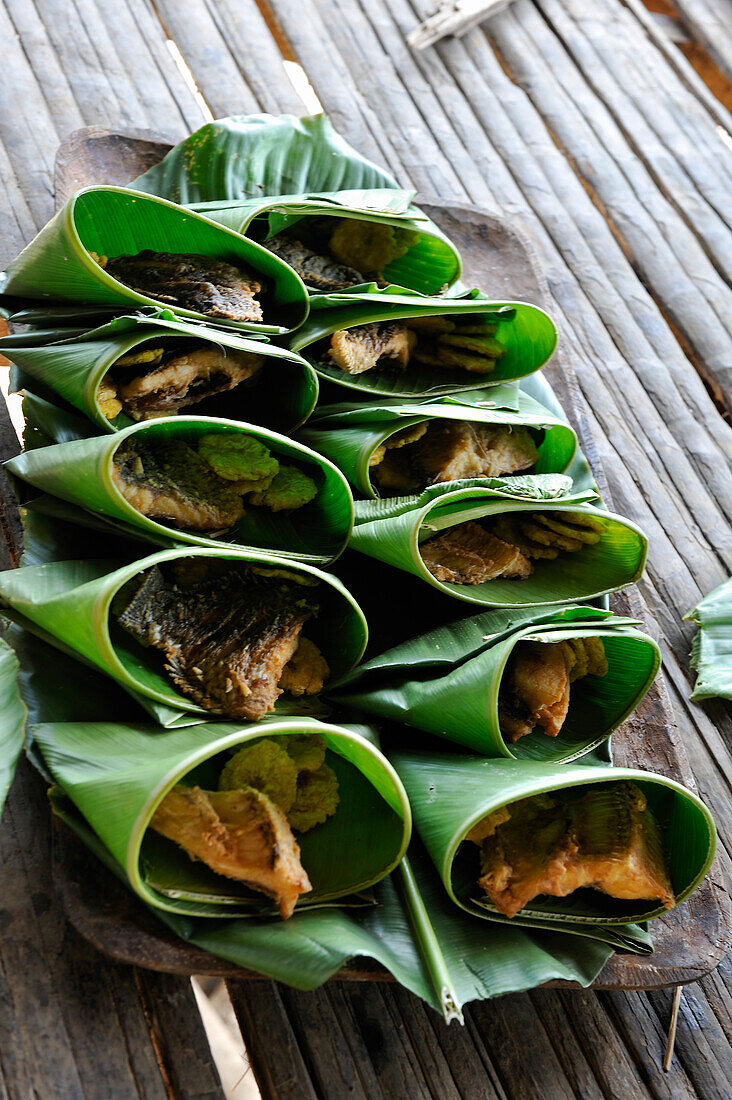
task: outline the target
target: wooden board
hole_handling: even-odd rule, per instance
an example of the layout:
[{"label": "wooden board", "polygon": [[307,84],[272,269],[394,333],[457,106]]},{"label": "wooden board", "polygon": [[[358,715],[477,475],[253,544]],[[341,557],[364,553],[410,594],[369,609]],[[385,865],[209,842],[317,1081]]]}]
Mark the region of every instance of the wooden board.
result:
[{"label": "wooden board", "polygon": [[[172,973],[243,977],[244,971],[173,938],[144,906],[96,861],[63,825],[56,823],[53,874],[66,912],[75,928],[96,947],[117,960]],[[653,923],[655,950],[652,958],[615,954],[594,984],[597,989],[649,989],[693,981],[715,968],[732,943],[729,897],[715,865],[705,883],[683,907]],[[443,206],[422,202],[422,206],[454,241],[463,255],[466,277],[496,296],[522,298],[552,308],[533,242],[507,219],[467,206]],[[56,164],[55,190],[57,207],[77,187],[104,182],[120,183],[133,178],[164,156],[170,144],[151,132],[112,133],[97,127],[76,131],[60,149]],[[685,752],[678,738],[665,687],[660,679],[635,713],[612,739],[616,763],[657,770],[694,788],[694,781]],[[604,493],[608,498],[574,374],[561,348],[545,372],[572,421]],[[339,971],[338,979],[391,979],[380,966],[360,961]],[[644,608],[635,588],[613,599],[614,610],[644,618]]]}]

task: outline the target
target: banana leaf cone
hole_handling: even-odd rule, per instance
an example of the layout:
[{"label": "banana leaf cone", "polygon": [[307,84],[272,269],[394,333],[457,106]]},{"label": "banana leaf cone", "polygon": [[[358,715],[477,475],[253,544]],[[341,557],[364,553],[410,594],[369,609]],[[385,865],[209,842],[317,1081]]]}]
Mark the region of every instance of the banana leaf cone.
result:
[{"label": "banana leaf cone", "polygon": [[136,422],[123,411],[103,410],[99,387],[118,359],[153,348],[178,349],[185,355],[185,341],[192,340],[226,351],[243,352],[253,357],[253,364],[261,363],[253,377],[244,381],[232,390],[210,396],[190,407],[188,411],[205,415],[222,415],[287,433],[306,421],[314,409],[318,395],[318,379],[311,366],[299,356],[264,340],[203,324],[178,319],[166,309],[155,316],[122,316],[92,330],[70,333],[62,328],[33,331],[0,339],[0,349],[22,373],[14,384],[20,388],[38,388],[38,384],[58,394],[70,405],[84,413],[98,429],[113,433]]},{"label": "banana leaf cone", "polygon": [[[482,755],[558,763],[575,759],[599,747],[636,707],[653,683],[660,661],[659,649],[650,637],[635,629],[636,622],[592,607],[576,606],[564,608],[508,610],[489,612],[455,622],[411,640],[359,666],[329,690],[334,699],[367,713],[400,722],[454,741]],[[552,643],[596,637],[602,642],[608,666],[605,675],[587,675],[571,683],[568,712],[557,737],[548,737],[539,726],[513,743],[502,734],[499,719],[499,700],[510,657],[522,641]]]},{"label": "banana leaf cone", "polygon": [[[450,398],[420,404],[396,402],[372,406],[345,404],[319,408],[315,420],[299,433],[299,438],[334,462],[361,496],[376,498],[381,495],[374,477],[374,463],[378,450],[397,434],[439,421],[461,421],[473,424],[529,428],[540,457],[532,469],[534,473],[563,473],[569,466],[577,448],[576,434],[567,423],[554,415],[528,395],[509,386],[475,392],[475,403]],[[500,407],[503,400],[518,405],[517,409]],[[502,398],[500,391],[508,391],[506,398]],[[485,397],[485,405],[480,401],[481,395]]]},{"label": "banana leaf cone", "polygon": [[[464,840],[468,832],[489,813],[531,796],[556,792],[584,793],[599,785],[598,798],[609,798],[614,785],[628,780],[641,790],[657,823],[676,905],[688,897],[700,884],[713,862],[717,832],[710,812],[694,793],[672,780],[658,774],[626,768],[518,760],[487,759],[483,757],[397,751],[389,756],[403,781],[412,806],[415,827],[426,846],[450,897],[462,910],[519,928],[545,928],[594,937],[627,950],[647,951],[644,934],[633,926],[667,912],[658,900],[623,900],[586,888],[561,897],[538,895],[510,919],[498,910],[477,885],[480,872],[480,847]],[[615,839],[602,835],[602,847]],[[527,837],[527,847],[531,849],[532,837]],[[622,838],[618,838],[618,850],[622,850]]]},{"label": "banana leaf cone", "polygon": [[[520,302],[490,301],[478,291],[470,291],[459,297],[440,298],[420,295],[398,286],[380,288],[372,284],[352,290],[312,297],[310,318],[288,339],[288,346],[305,357],[321,377],[363,395],[422,398],[488,387],[527,376],[540,369],[551,357],[556,347],[557,333],[551,318],[539,307]],[[486,373],[420,364],[411,356],[406,368],[382,370],[378,366],[354,375],[342,370],[329,360],[330,337],[337,331],[374,322],[404,320],[427,317],[459,320],[473,327],[490,325],[496,358],[484,360],[486,365],[493,363]]]},{"label": "banana leaf cone", "polygon": [[[362,221],[381,228],[375,230],[389,248],[389,229],[393,230],[394,256],[380,268],[379,275],[384,281],[426,294],[438,294],[455,283],[461,273],[461,260],[457,249],[434,223],[412,203],[415,192],[384,188],[380,189],[356,189],[328,192],[192,204],[192,209],[268,247],[269,238],[283,232],[296,241],[305,234],[309,242],[314,219],[319,219],[316,228],[321,244],[312,243],[312,250],[330,258],[329,241],[336,228],[344,233],[343,221]],[[306,281],[311,293],[320,293],[317,283]],[[358,270],[358,263],[347,261],[343,260]],[[373,268],[364,276],[373,275]]]},{"label": "banana leaf cone", "polygon": [[217,874],[204,863],[192,860],[177,844],[148,829],[151,818],[167,793],[177,784],[217,791],[219,775],[231,751],[257,740],[291,734],[321,734],[327,745],[326,762],[337,775],[339,800],[336,812],[323,823],[296,837],[301,849],[301,862],[312,883],[313,891],[302,895],[297,906],[312,906],[364,892],[390,872],[402,860],[412,831],[410,807],[400,780],[378,747],[357,730],[298,717],[244,725],[221,723],[162,732],[154,728],[106,723],[64,723],[40,725],[33,730],[35,743],[56,783],[68,795],[121,866],[132,889],[154,907],[189,915],[223,917],[273,911],[264,897],[239,882]]},{"label": "banana leaf cone", "polygon": [[704,597],[696,607],[686,615],[685,619],[695,622],[699,627],[692,644],[690,665],[698,673],[691,699],[697,701],[717,697],[732,699],[732,580],[728,580]]},{"label": "banana leaf cone", "polygon": [[[0,293],[18,298],[113,307],[122,312],[134,307],[160,307],[164,302],[134,290],[112,277],[93,257],[131,256],[146,250],[178,254],[195,254],[232,263],[262,277],[263,322],[225,320],[223,326],[243,330],[277,333],[290,332],[304,321],[309,311],[309,299],[304,284],[289,266],[259,245],[202,216],[166,200],[124,188],[107,186],[85,188],[73,195],[0,276]],[[196,310],[175,306],[174,314],[210,323],[212,318]]]},{"label": "banana leaf cone", "polygon": [[[52,561],[0,573],[0,598],[7,618],[114,679],[155,715],[162,704],[164,715],[172,720],[171,714],[190,714],[195,722],[211,713],[177,690],[164,671],[162,653],[145,647],[117,624],[112,607],[115,596],[128,581],[156,565],[190,558],[221,559],[257,570],[262,575],[283,578],[302,585],[304,598],[310,592],[320,610],[307,624],[307,635],[322,653],[334,678],[344,674],[361,658],[367,639],[367,627],[358,604],[336,578],[304,563],[286,562],[274,555],[249,551],[189,548],[160,552],[127,564],[106,560]],[[277,704],[278,711],[292,710],[293,702],[286,694]]]},{"label": "banana leaf cone", "polygon": [[[202,546],[221,546],[223,542],[237,548],[258,548],[317,563],[329,563],[345,548],[352,528],[353,506],[350,490],[341,472],[325,458],[299,443],[261,428],[229,420],[184,415],[139,423],[112,435],[99,436],[28,450],[6,463],[5,469],[37,488],[87,510],[137,528],[164,545],[185,542]],[[216,538],[201,532],[188,530],[148,517],[125,498],[115,477],[115,453],[128,446],[184,441],[195,451],[200,439],[211,436],[246,438],[263,445],[282,467],[299,469],[317,486],[317,495],[302,507],[277,511],[244,503],[244,515]]]},{"label": "banana leaf cone", "polygon": [[[444,593],[465,602],[496,607],[530,607],[586,601],[636,582],[643,572],[647,550],[647,538],[633,522],[588,503],[597,496],[590,490],[572,494],[570,479],[563,475],[518,475],[502,479],[468,479],[443,486],[432,486],[417,496],[379,500],[355,501],[355,526],[349,547],[419,577]],[[426,566],[421,551],[425,538],[438,536],[455,525],[471,521],[532,512],[548,515],[564,512],[585,518],[601,529],[599,541],[574,553],[563,551],[554,560],[536,559],[531,575],[522,579],[496,578],[476,584],[462,584],[436,579]]]}]

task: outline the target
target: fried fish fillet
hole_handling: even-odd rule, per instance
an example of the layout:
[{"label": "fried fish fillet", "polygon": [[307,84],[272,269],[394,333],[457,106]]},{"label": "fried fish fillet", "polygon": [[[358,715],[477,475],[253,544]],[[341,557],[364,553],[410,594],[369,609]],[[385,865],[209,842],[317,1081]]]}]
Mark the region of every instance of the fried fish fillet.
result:
[{"label": "fried fish fillet", "polygon": [[506,476],[531,467],[539,460],[538,451],[528,429],[521,427],[498,426],[474,424],[464,421],[432,421],[423,431],[417,441],[408,440],[404,450],[392,455],[389,450],[391,443],[387,441],[382,461],[374,463],[376,481],[386,489],[409,491],[432,484],[468,478]]},{"label": "fried fish fillet", "polygon": [[226,563],[207,563],[199,578],[200,559],[191,559],[191,575],[184,570],[166,578],[157,565],[138,578],[128,591],[123,589],[113,609],[120,624],[143,644],[163,651],[166,669],[175,685],[202,707],[215,713],[257,720],[273,708],[283,689],[280,683],[286,666],[297,650],[303,624],[317,612],[317,605],[308,599],[306,587],[283,578],[267,576],[249,568],[233,567]]},{"label": "fried fish fillet", "polygon": [[335,365],[345,372],[354,375],[361,374],[378,366],[396,367],[403,370],[407,367],[411,352],[416,342],[416,335],[401,322],[381,321],[353,327],[349,329],[336,331],[330,338],[330,358]]},{"label": "fried fish fillet", "polygon": [[499,703],[499,720],[502,732],[513,742],[530,733],[539,725],[547,736],[556,737],[561,729],[569,709],[570,693],[570,681],[567,648],[560,643],[520,642],[514,650],[503,678]]},{"label": "fried fish fillet", "polygon": [[300,850],[284,814],[265,794],[252,788],[242,790],[206,791],[196,786],[189,788],[178,784],[165,796],[150,822],[151,828],[182,847],[192,859],[202,861],[216,873],[237,880],[274,899],[282,918],[291,917],[299,896],[311,890],[312,886],[300,861]]},{"label": "fried fish fillet", "polygon": [[357,285],[365,281],[365,276],[355,268],[337,262],[314,251],[298,240],[281,233],[269,238],[263,242],[264,247],[273,252],[292,267],[302,279],[306,285],[322,292],[334,291]]},{"label": "fried fish fillet", "polygon": [[427,569],[437,580],[461,584],[478,584],[500,577],[523,579],[531,574],[533,568],[531,562],[515,547],[495,537],[474,521],[468,521],[450,528],[442,534],[420,544],[420,552]]},{"label": "fried fish fillet", "polygon": [[242,267],[199,254],[176,254],[146,250],[134,255],[124,255],[108,259],[105,268],[107,273],[138,293],[213,317],[240,322],[254,322],[263,320],[262,308],[255,295],[262,290],[262,283],[253,274]]},{"label": "fried fish fillet", "polygon": [[[216,394],[233,389],[242,382],[255,376],[263,365],[264,357],[235,349],[226,350],[206,344],[156,364],[127,381],[116,379],[114,369],[105,376],[104,384],[116,387],[116,396],[127,416],[138,421],[176,414],[180,410]],[[104,412],[109,417],[118,414],[114,413]]]},{"label": "fried fish fillet", "polygon": [[182,440],[147,441],[133,438],[126,441],[113,457],[112,480],[128,502],[141,513],[151,518],[171,521],[181,528],[191,530],[212,531],[229,527],[242,517],[244,511],[241,496],[218,477],[193,449]]},{"label": "fried fish fillet", "polygon": [[667,873],[659,827],[640,788],[629,782],[615,782],[592,788],[574,802],[546,795],[533,796],[502,808],[493,824],[488,818],[482,824],[480,885],[499,911],[511,918],[539,894],[561,897],[588,886],[620,899],[659,900],[666,909],[675,906],[675,898]]}]

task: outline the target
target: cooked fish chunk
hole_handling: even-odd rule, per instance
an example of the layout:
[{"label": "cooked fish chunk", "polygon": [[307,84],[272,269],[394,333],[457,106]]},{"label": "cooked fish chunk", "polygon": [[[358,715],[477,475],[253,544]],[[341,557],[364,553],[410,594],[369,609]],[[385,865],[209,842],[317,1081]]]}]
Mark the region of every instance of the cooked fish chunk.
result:
[{"label": "cooked fish chunk", "polygon": [[105,270],[112,277],[141,294],[213,317],[240,322],[263,321],[262,307],[254,296],[262,290],[262,282],[246,269],[213,258],[195,254],[176,254],[146,250],[134,255],[126,255],[107,259]]},{"label": "cooked fish chunk", "polygon": [[355,268],[337,262],[312,250],[298,240],[281,233],[267,239],[263,245],[291,266],[308,286],[323,292],[335,291],[356,285],[365,281],[365,276]]},{"label": "cooked fish chunk", "polygon": [[427,568],[437,580],[461,584],[479,584],[498,577],[524,578],[530,575],[533,568],[530,561],[515,547],[496,538],[474,521],[469,521],[450,528],[444,533],[420,544],[420,553]]},{"label": "cooked fish chunk", "polygon": [[672,908],[676,901],[666,869],[659,827],[640,788],[629,782],[615,782],[592,788],[574,802],[544,795],[534,796],[509,805],[509,820],[500,822],[481,843],[481,874],[479,884],[499,911],[512,918],[537,895],[565,896],[588,886],[620,899],[659,900],[665,908]]},{"label": "cooked fish chunk", "polygon": [[286,919],[292,915],[298,898],[313,888],[300,861],[300,850],[284,814],[265,794],[252,788],[212,792],[196,786],[189,788],[178,784],[165,796],[150,822],[151,828],[179,845],[193,860],[201,860],[216,873],[241,882],[273,899],[282,917]]},{"label": "cooked fish chunk", "polygon": [[136,579],[136,590],[122,591],[114,609],[120,624],[144,644],[163,651],[165,667],[176,686],[204,708],[215,713],[257,720],[273,708],[283,688],[279,685],[285,668],[297,649],[303,624],[317,612],[317,605],[307,598],[307,589],[294,581],[263,575],[253,569],[235,568],[225,562],[221,572],[213,564],[194,558],[192,572],[167,579],[157,566]]},{"label": "cooked fish chunk", "polygon": [[536,726],[540,726],[548,737],[556,737],[561,729],[568,711],[570,698],[570,679],[567,647],[560,643],[520,642],[514,649],[503,677],[499,702],[499,721],[503,733],[513,742],[531,733]]},{"label": "cooked fish chunk", "polygon": [[242,517],[244,512],[241,496],[214,473],[193,448],[183,441],[174,439],[154,441],[130,438],[115,452],[112,473],[113,482],[128,502],[141,513],[151,518],[175,522],[181,529],[211,531],[228,528]]},{"label": "cooked fish chunk", "polygon": [[[506,476],[531,467],[538,461],[539,454],[528,429],[521,427],[498,426],[474,424],[464,421],[432,421],[417,442],[407,440],[403,453],[388,456],[390,461],[384,463],[384,470],[378,463],[375,475],[378,482],[388,488],[419,487],[467,478]],[[396,473],[401,469],[401,479]]]},{"label": "cooked fish chunk", "polygon": [[[216,394],[233,389],[242,382],[255,376],[263,365],[264,357],[233,349],[224,350],[205,343],[186,353],[155,363],[153,367],[128,381],[119,380],[117,394],[127,416],[138,421],[176,414],[180,410]],[[104,381],[114,384],[114,369],[105,376]]]},{"label": "cooked fish chunk", "polygon": [[381,321],[353,327],[349,329],[336,331],[330,338],[330,358],[335,365],[347,373],[355,375],[365,372],[379,365],[406,369],[417,336],[401,322]]},{"label": "cooked fish chunk", "polygon": [[324,683],[330,673],[329,666],[317,646],[310,640],[301,636],[296,650],[289,662],[285,666],[279,684],[280,688],[295,696],[316,694],[321,691]]}]

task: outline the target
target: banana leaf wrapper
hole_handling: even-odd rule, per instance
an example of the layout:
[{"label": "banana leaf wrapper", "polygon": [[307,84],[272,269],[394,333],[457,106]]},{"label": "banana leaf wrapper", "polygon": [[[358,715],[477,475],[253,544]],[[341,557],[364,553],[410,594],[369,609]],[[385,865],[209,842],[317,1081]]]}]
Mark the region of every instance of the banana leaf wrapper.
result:
[{"label": "banana leaf wrapper", "polygon": [[[433,587],[464,602],[497,607],[528,607],[590,600],[633,583],[643,574],[648,542],[640,528],[623,517],[602,510],[588,503],[596,495],[591,491],[570,493],[571,481],[564,475],[539,475],[518,475],[502,479],[470,479],[429,488],[418,496],[355,502],[355,526],[349,547],[421,578]],[[590,515],[603,523],[604,530],[598,543],[586,546],[576,553],[561,553],[557,559],[535,561],[534,573],[522,580],[498,578],[478,584],[461,584],[439,581],[429,572],[420,554],[420,543],[428,536],[436,535],[457,524],[504,513],[565,511]]]},{"label": "banana leaf wrapper", "polygon": [[[117,592],[131,578],[157,564],[190,557],[221,558],[284,575],[302,583],[304,592],[318,582],[319,615],[308,623],[308,635],[322,652],[334,676],[342,675],[361,658],[367,639],[367,626],[357,602],[337,579],[305,563],[285,561],[275,555],[246,551],[190,548],[160,552],[124,565],[107,560],[48,561],[0,573],[0,594],[5,616],[51,644],[113,678],[164,725],[184,723],[189,715],[193,722],[205,721],[211,714],[178,691],[164,673],[161,655],[144,647],[115,623],[110,607]],[[36,549],[55,553],[53,526],[46,545]],[[283,700],[278,712],[292,709],[294,704]]]},{"label": "banana leaf wrapper", "polygon": [[[551,357],[556,347],[557,333],[551,318],[539,307],[520,302],[489,301],[479,291],[469,291],[459,297],[426,297],[396,286],[380,289],[371,284],[353,290],[312,297],[310,318],[287,340],[290,349],[303,355],[321,377],[360,394],[413,398],[430,397],[485,388],[524,377],[540,369]],[[377,321],[402,320],[425,316],[480,317],[497,325],[495,338],[506,347],[506,353],[498,359],[491,373],[478,375],[464,370],[443,369],[411,363],[404,372],[373,369],[358,375],[350,375],[334,365],[323,364],[322,358],[328,346],[327,338],[338,330]]]},{"label": "banana leaf wrapper", "polygon": [[[353,504],[350,490],[342,474],[332,463],[309,448],[267,430],[229,420],[180,415],[136,424],[110,436],[98,436],[28,450],[6,463],[4,468],[42,491],[148,534],[152,540],[164,545],[186,543],[202,546],[220,546],[224,543],[237,548],[253,548],[323,564],[335,559],[347,545],[353,522]],[[127,501],[113,479],[115,452],[130,440],[165,441],[182,439],[194,446],[200,437],[213,435],[243,436],[259,441],[285,465],[293,463],[315,481],[319,492],[311,502],[296,510],[275,512],[245,503],[245,515],[217,538],[173,527],[144,515]]]},{"label": "banana leaf wrapper", "polygon": [[[576,606],[565,608],[506,610],[489,612],[455,622],[404,643],[359,666],[331,688],[329,693],[340,703],[447,738],[485,756],[558,763],[573,760],[597,749],[639,704],[653,682],[661,660],[656,642],[636,629],[636,622],[595,608]],[[568,715],[557,738],[548,737],[539,728],[512,744],[503,738],[498,715],[499,692],[508,661],[516,645],[525,640],[550,643],[589,637],[601,638],[610,668],[604,677],[588,676],[572,682]]]},{"label": "banana leaf wrapper", "polygon": [[327,762],[338,775],[340,801],[335,813],[323,824],[298,837],[302,862],[314,887],[297,905],[309,906],[364,892],[397,866],[407,848],[411,830],[411,812],[401,781],[376,745],[357,730],[297,717],[244,725],[220,723],[168,731],[109,723],[64,723],[40,725],[33,730],[35,743],[52,777],[76,805],[125,872],[131,888],[149,904],[186,915],[222,917],[272,911],[264,898],[240,883],[218,875],[148,827],[155,809],[176,783],[216,790],[220,770],[232,751],[264,736],[271,738],[293,733],[319,733],[328,746]]},{"label": "banana leaf wrapper", "polygon": [[492,811],[510,803],[537,794],[624,780],[635,783],[643,792],[660,828],[677,905],[690,895],[703,880],[713,861],[716,845],[716,827],[708,809],[695,794],[674,781],[654,773],[625,768],[566,763],[560,764],[523,760],[503,760],[472,756],[401,752],[390,756],[404,783],[412,806],[415,828],[420,835],[452,900],[465,911],[520,928],[549,928],[598,938],[614,946],[643,953],[648,950],[647,934],[635,926],[667,912],[655,901],[614,899],[597,891],[581,890],[562,898],[538,896],[511,919],[498,912],[476,884],[479,874],[479,846],[462,842],[470,829]]},{"label": "banana leaf wrapper", "polygon": [[42,329],[0,339],[0,351],[8,356],[21,374],[14,374],[13,383],[17,389],[34,388],[56,394],[89,418],[96,428],[110,433],[137,423],[122,412],[112,419],[106,417],[99,405],[99,387],[104,377],[118,359],[153,341],[164,347],[171,338],[190,338],[263,357],[264,363],[258,376],[231,391],[208,398],[189,409],[194,414],[216,415],[224,411],[228,418],[261,425],[280,431],[289,432],[306,421],[314,409],[318,395],[318,379],[311,366],[300,357],[266,341],[208,325],[179,320],[168,309],[155,316],[122,316],[92,330]]},{"label": "banana leaf wrapper", "polygon": [[326,115],[320,114],[300,118],[290,115],[251,114],[227,117],[207,123],[177,145],[157,164],[133,181],[132,188],[183,204],[344,190],[349,189],[399,189],[392,175],[360,154],[335,131]]},{"label": "banana leaf wrapper", "polygon": [[[410,203],[416,192],[385,189],[354,189],[329,192],[193,204],[191,208],[205,216],[257,241],[267,247],[267,239],[294,226],[304,219],[329,217],[365,221],[394,227],[420,234],[419,239],[405,255],[387,264],[380,273],[384,281],[429,295],[438,294],[455,283],[461,274],[461,258],[456,248],[439,228],[420,210]],[[309,287],[311,296],[319,292]]]},{"label": "banana leaf wrapper", "polygon": [[[326,406],[318,410],[316,420],[299,433],[299,438],[335,463],[361,496],[376,499],[381,493],[372,478],[371,459],[377,449],[394,435],[408,428],[436,420],[456,420],[488,425],[532,428],[539,452],[539,460],[533,468],[534,473],[562,473],[569,467],[577,448],[576,435],[566,422],[558,418],[527,394],[515,390],[509,384],[507,399],[499,393],[505,387],[495,387],[491,390],[474,392],[475,401],[448,398],[421,403],[389,402],[367,407],[359,404]],[[515,392],[518,410],[500,407],[503,401],[512,401]],[[479,399],[485,395],[485,406]]]},{"label": "banana leaf wrapper", "polygon": [[691,665],[698,675],[690,698],[697,701],[717,697],[732,699],[732,578],[710,592],[685,618],[696,623],[699,628],[693,640],[691,654]]},{"label": "banana leaf wrapper", "polygon": [[[447,895],[431,861],[416,837],[412,837],[408,857],[372,890],[375,904],[368,905],[368,893],[335,902],[321,902],[299,910],[286,922],[253,915],[241,919],[193,918],[150,907],[151,911],[181,938],[232,962],[301,989],[314,989],[333,975],[350,957],[372,957],[390,970],[397,980],[449,1020],[461,1018],[461,1004],[529,988],[554,979],[590,984],[612,952],[606,944],[557,932],[536,932],[495,925],[457,910]],[[101,722],[103,713],[114,713],[116,721],[124,720],[134,706],[121,690],[59,652],[51,670],[45,644],[13,624],[7,633],[21,662],[20,679],[23,698],[29,709],[29,754],[50,783],[54,782],[33,742],[33,726],[43,722]],[[52,807],[98,858],[123,881],[127,881],[121,865],[66,795],[57,787],[50,792]],[[4,710],[7,731],[12,731],[15,755],[24,738],[24,711],[18,697],[14,653],[0,641],[0,695],[16,704]],[[7,737],[2,743],[7,767]]]},{"label": "banana leaf wrapper", "polygon": [[[225,321],[223,326],[241,331],[287,333],[305,321],[310,307],[306,288],[293,269],[263,247],[206,218],[166,200],[124,188],[107,186],[86,188],[73,195],[0,276],[0,293],[11,297],[64,303],[77,302],[129,312],[131,307],[161,307],[161,301],[136,292],[107,273],[91,256],[92,251],[100,256],[133,255],[147,249],[162,252],[198,254],[242,265],[265,278],[268,288],[264,303],[264,323]],[[212,318],[181,306],[172,310],[176,315],[211,324]]]}]

